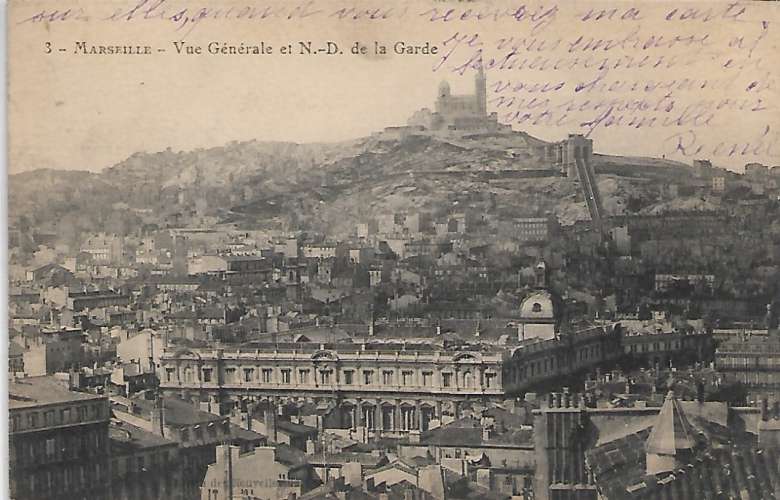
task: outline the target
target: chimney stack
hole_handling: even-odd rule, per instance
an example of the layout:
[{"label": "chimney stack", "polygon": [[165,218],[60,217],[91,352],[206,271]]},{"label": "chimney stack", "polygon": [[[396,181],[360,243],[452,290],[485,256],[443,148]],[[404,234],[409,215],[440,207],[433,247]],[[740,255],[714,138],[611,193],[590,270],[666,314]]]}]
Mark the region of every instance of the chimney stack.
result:
[{"label": "chimney stack", "polygon": [[264,421],[266,429],[266,433],[269,440],[274,443],[277,443],[278,436],[277,433],[277,421],[275,408],[273,402],[269,401],[266,409],[264,415]]},{"label": "chimney stack", "polygon": [[164,400],[158,396],[155,401],[152,411],[151,417],[152,427],[152,432],[160,436],[165,437],[164,432]]}]

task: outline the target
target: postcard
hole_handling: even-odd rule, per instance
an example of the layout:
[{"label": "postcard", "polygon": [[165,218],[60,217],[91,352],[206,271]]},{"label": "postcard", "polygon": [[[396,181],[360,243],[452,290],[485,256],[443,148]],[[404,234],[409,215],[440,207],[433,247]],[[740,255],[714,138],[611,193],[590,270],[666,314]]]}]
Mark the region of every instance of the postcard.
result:
[{"label": "postcard", "polygon": [[780,396],[780,183],[780,5],[751,1],[275,0],[10,0],[8,10],[9,468],[11,499],[110,498],[146,499],[487,498],[509,499],[772,498],[779,494]]}]

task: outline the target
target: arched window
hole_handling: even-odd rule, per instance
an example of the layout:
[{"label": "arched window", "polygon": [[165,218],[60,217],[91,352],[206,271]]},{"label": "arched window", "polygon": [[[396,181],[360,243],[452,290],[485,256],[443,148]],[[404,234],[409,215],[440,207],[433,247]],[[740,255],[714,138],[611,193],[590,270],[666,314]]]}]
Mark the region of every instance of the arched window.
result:
[{"label": "arched window", "polygon": [[472,387],[473,379],[472,375],[470,371],[466,371],[463,375],[464,387]]}]

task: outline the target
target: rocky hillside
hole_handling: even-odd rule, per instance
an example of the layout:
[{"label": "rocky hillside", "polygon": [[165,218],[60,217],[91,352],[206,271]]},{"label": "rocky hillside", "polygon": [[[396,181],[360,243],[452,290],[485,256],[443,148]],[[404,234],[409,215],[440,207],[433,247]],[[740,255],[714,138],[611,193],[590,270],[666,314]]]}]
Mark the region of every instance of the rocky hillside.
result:
[{"label": "rocky hillside", "polygon": [[[431,137],[392,138],[383,134],[348,142],[331,144],[305,144],[256,142],[231,143],[221,147],[184,152],[138,153],[100,173],[42,170],[9,176],[9,203],[12,225],[33,226],[59,233],[66,241],[77,237],[80,232],[99,230],[122,233],[136,232],[144,226],[169,226],[224,222],[231,222],[246,226],[293,225],[341,236],[352,233],[356,222],[389,212],[412,209],[428,210],[436,215],[468,209],[505,217],[557,214],[564,224],[588,218],[584,201],[574,180],[555,176],[539,177],[539,169],[550,169],[533,154],[542,141],[519,132],[511,137],[476,137],[454,140]],[[662,160],[619,158],[598,155],[595,161],[605,207],[610,214],[639,209],[656,202],[659,181],[667,176],[690,178],[683,166]]]}]

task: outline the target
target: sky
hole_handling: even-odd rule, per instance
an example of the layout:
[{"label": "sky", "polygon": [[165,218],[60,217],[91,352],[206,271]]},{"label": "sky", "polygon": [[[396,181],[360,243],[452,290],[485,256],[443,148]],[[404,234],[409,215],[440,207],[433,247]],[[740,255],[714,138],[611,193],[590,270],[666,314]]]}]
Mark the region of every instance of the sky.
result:
[{"label": "sky", "polygon": [[[429,18],[446,12],[447,3],[412,3],[401,17],[397,13],[384,20],[337,20],[330,14],[341,6],[333,0],[311,4],[324,13],[307,18],[254,20],[217,18],[181,28],[169,18],[182,4],[166,3],[167,14],[148,20],[104,21],[116,9],[128,13],[135,1],[11,2],[9,49],[9,173],[41,168],[101,170],[139,151],[188,150],[247,140],[310,142],[330,142],[364,136],[388,126],[402,125],[417,108],[433,106],[439,81],[447,78],[456,93],[470,93],[473,83],[471,69],[460,75],[456,70],[481,48],[485,65],[509,52],[497,44],[528,47],[532,39],[561,45],[543,56],[558,60],[580,57],[577,69],[541,71],[525,68],[488,67],[489,88],[509,82],[509,90],[491,96],[490,110],[498,111],[500,119],[545,140],[559,140],[572,132],[585,132],[599,116],[602,121],[591,133],[596,152],[673,158],[690,163],[694,158],[707,157],[719,165],[740,171],[745,163],[757,161],[772,165],[780,164],[777,63],[769,64],[778,51],[779,9],[757,5],[734,19],[715,1],[697,5],[717,5],[705,20],[665,21],[678,3],[577,3],[577,9],[559,7],[553,16],[543,16],[551,4],[528,4],[529,16],[433,21]],[[273,55],[177,55],[173,41],[182,41],[206,51],[210,42],[272,45]],[[676,60],[673,67],[602,71],[582,66],[587,55],[610,59],[650,57],[652,61],[663,55]],[[439,45],[440,55],[351,55],[349,49],[356,40],[373,50],[374,40],[391,47],[396,42]],[[89,45],[138,44],[152,46],[152,56],[74,54],[79,40]],[[279,55],[280,46],[309,39],[317,46],[335,40],[345,55]],[[683,42],[653,49],[636,49],[635,41],[668,39],[702,36],[707,43]],[[557,117],[567,105],[591,110],[571,113],[563,126],[545,120],[537,103],[544,102]],[[590,8],[621,7],[619,11],[595,24],[576,21]],[[624,43],[611,51],[581,49],[588,39],[607,37]],[[663,107],[674,99],[673,113],[619,113],[619,107]],[[516,11],[510,2],[477,3],[475,8],[491,13]],[[189,2],[211,10],[260,4],[247,2]],[[56,8],[60,19],[67,7],[90,20],[51,20]],[[663,88],[650,92],[639,89],[649,82],[661,82],[673,96],[664,102]],[[641,5],[641,19],[631,20],[627,5]],[[512,108],[498,108],[496,99],[516,98]],[[563,84],[562,90],[543,92],[533,86]],[[665,127],[649,125],[652,118],[668,121]],[[522,57],[537,56],[543,52],[519,50]],[[468,11],[461,2],[454,5],[456,15]],[[602,116],[611,101],[615,108],[609,117]],[[583,36],[579,51],[569,44]],[[457,45],[443,64],[441,56]],[[481,45],[468,46],[475,35]],[[601,87],[583,85],[596,79]]]}]

